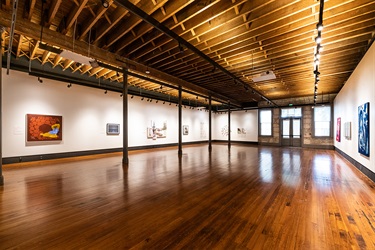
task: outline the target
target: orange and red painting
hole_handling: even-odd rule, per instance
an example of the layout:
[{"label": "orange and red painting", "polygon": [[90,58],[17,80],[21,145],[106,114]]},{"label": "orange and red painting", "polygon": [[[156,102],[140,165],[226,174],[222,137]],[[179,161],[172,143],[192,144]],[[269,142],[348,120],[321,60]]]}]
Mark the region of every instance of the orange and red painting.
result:
[{"label": "orange and red painting", "polygon": [[62,116],[45,115],[31,114],[27,114],[27,141],[47,141],[62,140]]}]

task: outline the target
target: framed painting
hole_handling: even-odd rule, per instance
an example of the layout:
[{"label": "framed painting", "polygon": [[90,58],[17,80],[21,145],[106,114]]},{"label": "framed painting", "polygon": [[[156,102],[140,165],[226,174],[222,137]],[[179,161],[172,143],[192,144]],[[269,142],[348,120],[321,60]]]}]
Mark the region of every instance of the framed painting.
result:
[{"label": "framed painting", "polygon": [[345,137],[347,140],[351,140],[351,122],[347,122],[345,123],[344,124],[344,129]]},{"label": "framed painting", "polygon": [[341,141],[341,118],[337,118],[337,126],[336,130],[337,128],[336,133],[336,141],[339,142]]},{"label": "framed painting", "polygon": [[26,120],[27,128],[27,141],[62,141],[62,116],[48,115],[31,114],[27,114],[27,122]]},{"label": "framed painting", "polygon": [[369,118],[370,113],[369,110],[370,106],[369,102],[366,103],[358,107],[358,152],[363,155],[368,156],[370,155],[370,140],[369,142],[370,137],[369,132],[370,134],[370,123],[369,125],[370,117]]},{"label": "framed painting", "polygon": [[106,127],[106,131],[107,135],[119,135],[120,133],[120,124],[111,123],[107,123]]},{"label": "framed painting", "polygon": [[165,121],[161,124],[157,125],[156,126],[154,121],[151,121],[151,127],[148,127],[147,130],[147,138],[155,140],[158,138],[166,138],[167,128],[167,122]]}]

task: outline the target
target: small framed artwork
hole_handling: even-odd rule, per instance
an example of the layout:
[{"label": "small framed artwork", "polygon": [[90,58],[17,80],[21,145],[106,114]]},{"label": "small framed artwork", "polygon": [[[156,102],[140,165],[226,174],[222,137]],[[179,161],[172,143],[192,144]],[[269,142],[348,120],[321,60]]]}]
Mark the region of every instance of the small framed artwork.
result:
[{"label": "small framed artwork", "polygon": [[107,123],[106,127],[106,131],[107,135],[119,135],[120,133],[120,124],[111,123]]},{"label": "small framed artwork", "polygon": [[337,118],[337,124],[336,137],[336,141],[339,142],[341,141],[341,118]]},{"label": "small framed artwork", "polygon": [[27,114],[27,119],[26,123],[27,127],[27,141],[62,141],[62,116],[50,115]]},{"label": "small framed artwork", "polygon": [[351,140],[351,122],[345,122],[344,125],[344,129],[345,137],[347,140]]},{"label": "small framed artwork", "polygon": [[368,157],[370,156],[370,123],[369,125],[370,117],[369,118],[370,114],[369,110],[370,108],[370,103],[368,102],[358,107],[358,151],[359,153]]},{"label": "small framed artwork", "polygon": [[188,135],[189,133],[189,126],[187,125],[183,125],[183,135]]}]

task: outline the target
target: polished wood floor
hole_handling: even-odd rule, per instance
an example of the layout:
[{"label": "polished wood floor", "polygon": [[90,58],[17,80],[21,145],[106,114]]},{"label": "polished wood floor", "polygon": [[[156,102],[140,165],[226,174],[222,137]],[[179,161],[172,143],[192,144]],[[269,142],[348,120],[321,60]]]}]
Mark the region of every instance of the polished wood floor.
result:
[{"label": "polished wood floor", "polygon": [[131,152],[129,168],[123,170],[120,154],[11,165],[4,166],[5,186],[0,189],[0,249],[218,249],[375,249],[375,185],[342,157],[333,151],[292,148],[276,148],[233,145],[229,152],[226,145],[213,145],[213,152],[209,154],[206,145],[183,147],[183,155],[180,161],[175,148]]}]

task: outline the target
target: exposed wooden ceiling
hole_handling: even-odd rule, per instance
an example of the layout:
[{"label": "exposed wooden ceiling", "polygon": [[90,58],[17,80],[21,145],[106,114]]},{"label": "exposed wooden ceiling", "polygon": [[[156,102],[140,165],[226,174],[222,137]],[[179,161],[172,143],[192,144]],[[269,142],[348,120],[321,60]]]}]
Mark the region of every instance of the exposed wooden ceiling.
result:
[{"label": "exposed wooden ceiling", "polygon": [[[127,66],[131,72],[175,86],[180,85],[190,92],[184,92],[184,98],[188,100],[204,100],[201,96],[213,95],[221,102],[231,101],[235,105],[243,107],[266,100],[276,104],[283,99],[296,104],[313,104],[315,76],[313,63],[315,51],[320,2],[315,0],[156,0],[128,0],[108,1],[109,7],[104,9],[101,0],[27,0],[18,2],[14,37],[11,50],[14,57],[26,57],[54,67],[116,82],[122,82],[122,74],[107,68],[81,64],[39,46],[45,43],[60,49],[66,49],[116,67]],[[320,76],[318,95],[334,98],[357,65],[374,38],[375,30],[375,1],[365,0],[327,0],[324,5],[323,20],[324,28],[322,32],[324,50],[321,54],[321,62],[319,66]],[[6,30],[3,35],[5,54],[10,44],[12,13],[15,8],[12,0],[1,1],[0,23]],[[162,87],[158,83],[130,76],[129,84],[138,88],[161,93],[170,96],[178,96],[176,88]],[[148,18],[152,18],[207,56],[214,64],[145,21]],[[276,79],[254,82],[253,78],[268,71],[275,73]],[[130,2],[146,14],[141,18],[123,6]]]}]

